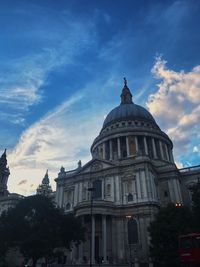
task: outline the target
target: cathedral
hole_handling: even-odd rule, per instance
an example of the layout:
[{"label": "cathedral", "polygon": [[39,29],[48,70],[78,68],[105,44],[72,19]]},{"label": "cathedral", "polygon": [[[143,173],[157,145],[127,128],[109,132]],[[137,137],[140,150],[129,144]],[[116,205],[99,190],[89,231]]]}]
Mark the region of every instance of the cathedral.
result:
[{"label": "cathedral", "polygon": [[[76,265],[85,264],[97,264],[124,265],[134,263],[134,267],[152,266],[149,251],[150,239],[148,229],[160,207],[166,207],[170,202],[177,206],[186,205],[191,205],[190,187],[200,179],[200,165],[181,169],[177,168],[173,156],[173,144],[169,137],[160,128],[151,114],[144,108],[134,103],[125,78],[121,96],[121,103],[108,114],[103,123],[102,129],[91,145],[91,151],[92,159],[83,166],[80,160],[76,169],[67,171],[62,166],[56,180],[56,192],[53,192],[49,182],[48,169],[36,192],[49,197],[68,214],[73,214],[80,219],[86,230],[86,240],[66,253],[63,263]],[[5,150],[0,159],[0,214],[17,203],[23,196],[8,191],[7,184],[10,173]]]},{"label": "cathedral", "polygon": [[178,169],[173,159],[173,144],[166,133],[162,131],[151,114],[144,108],[134,103],[125,78],[121,96],[121,103],[108,114],[103,123],[102,129],[91,145],[91,151],[92,159],[83,166],[80,160],[76,169],[67,171],[62,166],[56,180],[56,205],[64,209],[66,213],[71,213],[80,218],[84,226],[87,230],[86,241],[73,249],[66,257],[66,263],[81,264],[125,264],[132,262],[137,266],[151,266],[149,250],[150,239],[147,227],[154,218],[160,207],[164,207],[170,203],[178,206],[191,204],[189,187],[200,178],[200,166]]}]

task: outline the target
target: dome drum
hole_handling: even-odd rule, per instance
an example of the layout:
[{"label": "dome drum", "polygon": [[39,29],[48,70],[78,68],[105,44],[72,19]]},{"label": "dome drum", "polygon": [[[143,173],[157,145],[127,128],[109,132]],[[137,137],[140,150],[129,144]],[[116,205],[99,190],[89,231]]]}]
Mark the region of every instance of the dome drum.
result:
[{"label": "dome drum", "polygon": [[152,159],[158,159],[163,161],[167,161],[173,163],[172,149],[170,145],[165,141],[151,136],[139,135],[120,135],[119,137],[115,137],[111,138],[92,147],[92,154],[93,158],[97,158],[107,160],[118,160],[125,159],[129,157],[138,156],[147,156]]}]

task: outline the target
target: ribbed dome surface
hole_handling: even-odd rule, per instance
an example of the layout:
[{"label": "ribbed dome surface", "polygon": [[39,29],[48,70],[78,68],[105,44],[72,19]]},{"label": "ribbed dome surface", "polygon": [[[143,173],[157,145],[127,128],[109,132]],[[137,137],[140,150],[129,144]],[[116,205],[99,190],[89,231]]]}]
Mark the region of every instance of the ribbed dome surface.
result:
[{"label": "ribbed dome surface", "polygon": [[113,109],[107,116],[104,122],[103,127],[104,128],[112,123],[119,121],[126,120],[133,120],[137,119],[139,120],[148,121],[152,123],[156,124],[156,123],[152,115],[144,108],[140,106],[133,103],[129,103],[131,104],[122,104]]}]

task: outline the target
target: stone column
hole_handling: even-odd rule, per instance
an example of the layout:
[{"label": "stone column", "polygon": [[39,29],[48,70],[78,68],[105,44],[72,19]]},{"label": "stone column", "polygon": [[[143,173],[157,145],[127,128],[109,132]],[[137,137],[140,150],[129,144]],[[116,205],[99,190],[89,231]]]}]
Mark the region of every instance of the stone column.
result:
[{"label": "stone column", "polygon": [[78,201],[78,184],[75,184],[74,195],[74,206],[76,206]]},{"label": "stone column", "polygon": [[182,196],[180,188],[180,184],[178,179],[176,179],[178,192],[179,196],[180,202],[182,202]]},{"label": "stone column", "polygon": [[163,142],[159,141],[159,145],[161,154],[161,159],[164,159],[163,151],[162,147],[162,143]]},{"label": "stone column", "polygon": [[170,161],[170,159],[168,151],[168,147],[165,143],[165,147],[167,158],[167,160]]},{"label": "stone column", "polygon": [[[80,264],[83,263],[83,242],[80,243],[78,249],[79,247],[78,253],[79,259],[78,260]],[[80,218],[82,226],[84,226],[84,216],[81,216]]]},{"label": "stone column", "polygon": [[172,149],[169,148],[169,154],[171,162],[174,163],[173,152],[172,154]]},{"label": "stone column", "polygon": [[109,140],[109,144],[110,154],[110,160],[114,159],[113,158],[112,144],[112,140]]},{"label": "stone column", "polygon": [[96,216],[92,215],[92,230],[91,228],[92,232],[91,230],[92,234],[92,250],[91,248],[92,256],[92,263],[95,263],[95,217]]},{"label": "stone column", "polygon": [[79,202],[83,201],[82,200],[82,190],[83,190],[82,186],[82,182],[80,182],[79,185]]},{"label": "stone column", "polygon": [[60,192],[59,201],[59,207],[61,207],[62,209],[63,205],[63,193],[64,189],[62,185],[60,188],[59,194]]},{"label": "stone column", "polygon": [[56,205],[59,206],[59,194],[60,188],[57,183],[56,188]]},{"label": "stone column", "polygon": [[113,264],[116,264],[117,260],[117,245],[118,247],[117,238],[117,234],[118,234],[116,230],[116,223],[115,219],[116,221],[115,217],[112,216],[111,219],[111,239],[112,237],[111,242],[112,246],[111,244],[112,251],[111,256]]},{"label": "stone column", "polygon": [[154,158],[157,158],[157,154],[156,149],[155,142],[154,138],[152,138],[152,142],[153,152]]},{"label": "stone column", "polygon": [[138,140],[136,135],[135,138],[135,142],[136,152],[136,156],[139,150],[138,145]]},{"label": "stone column", "polygon": [[111,180],[111,196],[113,203],[115,200],[115,194],[114,196],[115,192],[115,186],[114,182],[115,184],[114,178],[112,175]]},{"label": "stone column", "polygon": [[175,202],[174,203],[176,202],[176,198],[174,190],[174,188],[173,183],[171,178],[169,181],[168,179],[168,185],[169,189],[170,197],[171,202]]},{"label": "stone column", "polygon": [[117,228],[117,241],[118,239],[117,246],[117,252],[118,260],[121,262],[125,261],[125,248],[124,244],[125,240],[124,229],[123,219],[121,218],[117,218],[116,224]]},{"label": "stone column", "polygon": [[138,171],[136,174],[136,181],[137,195],[137,201],[140,201],[141,199],[141,193],[140,180],[140,176]]},{"label": "stone column", "polygon": [[120,188],[121,184],[119,180],[119,176],[116,176],[114,179],[115,187],[115,191],[114,189],[115,194],[114,198],[117,204],[119,204],[121,199],[120,196]]},{"label": "stone column", "polygon": [[128,136],[126,136],[126,142],[127,154],[128,158],[130,155],[129,142]]},{"label": "stone column", "polygon": [[120,138],[117,138],[118,152],[118,158],[121,158],[121,151],[120,142]]},{"label": "stone column", "polygon": [[148,155],[148,150],[147,143],[145,135],[143,138],[144,142],[145,154]]},{"label": "stone column", "polygon": [[178,187],[177,189],[178,186],[177,183],[177,179],[173,179],[172,182],[173,180],[173,185],[174,189],[176,202],[178,202],[179,204],[180,200],[178,191]]},{"label": "stone column", "polygon": [[143,194],[145,195],[143,195],[146,200],[148,196],[147,195],[147,185],[145,177],[145,171],[141,171],[141,176],[143,188]]},{"label": "stone column", "polygon": [[102,146],[103,146],[103,156],[102,154],[104,160],[105,158],[105,141]]},{"label": "stone column", "polygon": [[104,261],[105,264],[107,261],[107,236],[106,221],[106,215],[102,215],[102,249]]}]

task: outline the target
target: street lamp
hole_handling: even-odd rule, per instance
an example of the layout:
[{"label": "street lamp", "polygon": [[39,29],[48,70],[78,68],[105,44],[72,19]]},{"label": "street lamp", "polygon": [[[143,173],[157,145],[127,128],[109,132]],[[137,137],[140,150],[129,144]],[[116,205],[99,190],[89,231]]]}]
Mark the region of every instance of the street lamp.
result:
[{"label": "street lamp", "polygon": [[92,223],[93,207],[93,192],[95,189],[94,187],[90,187],[91,188],[88,188],[89,193],[90,191],[90,267],[92,267],[92,237],[93,227]]}]

